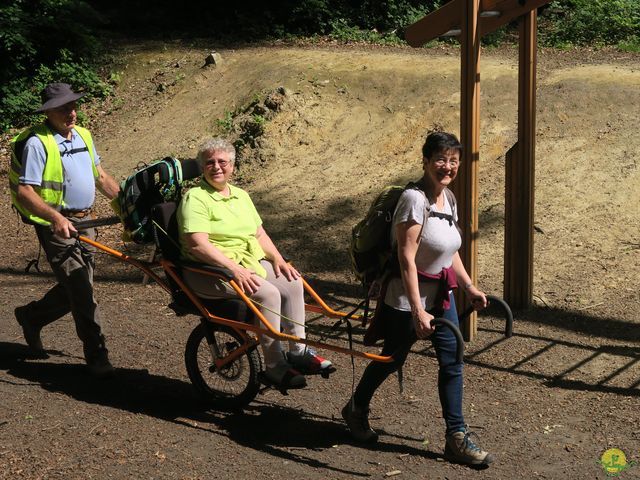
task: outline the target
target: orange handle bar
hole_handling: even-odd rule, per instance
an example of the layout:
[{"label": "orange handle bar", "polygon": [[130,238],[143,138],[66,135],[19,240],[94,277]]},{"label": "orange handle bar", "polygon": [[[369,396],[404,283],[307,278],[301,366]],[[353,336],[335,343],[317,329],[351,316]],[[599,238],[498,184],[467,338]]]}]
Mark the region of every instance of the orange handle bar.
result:
[{"label": "orange handle bar", "polygon": [[171,293],[171,289],[162,278],[155,273],[150,267],[160,264],[148,262],[143,262],[121,252],[110,248],[98,242],[81,235],[78,235],[78,239],[126,262],[138,268],[150,277],[154,279],[159,285],[169,293]]},{"label": "orange handle bar", "polygon": [[[228,280],[230,284],[237,294],[250,308],[265,328],[246,323],[215,316],[209,312],[199,299],[192,292],[175,272],[171,262],[162,259],[159,263],[143,262],[121,252],[113,249],[87,237],[79,235],[78,239],[138,268],[155,280],[162,288],[171,294],[171,289],[165,280],[154,272],[151,267],[160,264],[198,309],[204,317],[213,322],[229,326],[241,332],[249,331],[262,335],[266,335],[279,340],[290,340],[295,342],[344,354],[390,364],[394,359],[390,356],[383,356],[344,348],[316,341],[300,338],[296,336],[276,331],[270,323],[244,292],[238,286],[234,280]],[[304,279],[302,280],[305,289],[320,306],[306,305],[307,310],[322,313],[333,318],[339,318],[347,315],[343,312],[336,311],[329,307]],[[185,267],[190,270],[214,276],[220,276],[208,271],[190,267]],[[224,359],[225,363],[230,360]]]},{"label": "orange handle bar", "polygon": [[[195,296],[174,271],[172,268],[166,268],[173,279],[187,295],[205,317],[213,321],[236,329],[252,331],[257,334],[266,335],[279,340],[288,340],[314,347],[385,363],[389,363],[393,361],[392,356],[384,356],[352,350],[316,341],[300,338],[296,336],[276,331],[270,323],[245,293],[239,287],[234,280],[227,280],[237,294],[249,307],[265,328],[261,328],[257,326],[233,320],[225,319],[211,314],[202,303],[197,296]],[[187,269],[201,273],[216,276],[211,272],[191,267],[187,267]],[[162,266],[169,266],[167,261],[161,261]],[[339,316],[345,316],[340,312],[332,311]],[[312,290],[310,286],[303,281],[306,287]],[[319,296],[313,292],[317,297],[321,300]]]}]

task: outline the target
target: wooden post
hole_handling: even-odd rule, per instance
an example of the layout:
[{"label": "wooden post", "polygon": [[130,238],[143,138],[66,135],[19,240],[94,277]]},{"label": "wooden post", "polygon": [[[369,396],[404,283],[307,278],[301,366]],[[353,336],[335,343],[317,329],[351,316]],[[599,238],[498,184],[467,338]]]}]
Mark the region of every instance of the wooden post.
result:
[{"label": "wooden post", "polygon": [[519,211],[517,207],[518,203],[519,188],[518,181],[522,176],[522,172],[520,171],[521,163],[519,162],[518,143],[516,142],[507,152],[505,156],[505,228],[504,251],[504,291],[503,295],[505,300],[513,309],[520,300],[519,294],[516,285],[517,273],[519,269],[518,264],[521,259],[520,253],[518,250],[519,241],[518,230]]},{"label": "wooden post", "polygon": [[535,145],[537,17],[536,9],[520,16],[519,29],[518,123],[518,142],[506,155],[505,209],[505,249],[504,272],[504,297],[513,309],[527,308],[532,304],[533,288],[533,234],[535,190]]},{"label": "wooden post", "polygon": [[[480,51],[480,34],[478,26],[478,17],[480,0],[468,0],[463,3],[462,28],[460,39],[461,45],[461,101],[460,140],[464,147],[461,166],[453,186],[458,202],[458,216],[463,233],[461,258],[474,284],[477,279],[477,270],[478,196],[479,126],[480,98],[480,75],[479,71]],[[473,341],[477,333],[477,316],[474,311],[465,321],[461,328],[466,341]],[[457,304],[460,310],[464,308],[466,300],[460,288],[457,293]]]},{"label": "wooden post", "polygon": [[464,4],[468,0],[452,0],[408,27],[405,31],[405,39],[412,47],[420,47],[429,41],[440,36],[453,29],[461,28],[461,16],[463,13]]}]

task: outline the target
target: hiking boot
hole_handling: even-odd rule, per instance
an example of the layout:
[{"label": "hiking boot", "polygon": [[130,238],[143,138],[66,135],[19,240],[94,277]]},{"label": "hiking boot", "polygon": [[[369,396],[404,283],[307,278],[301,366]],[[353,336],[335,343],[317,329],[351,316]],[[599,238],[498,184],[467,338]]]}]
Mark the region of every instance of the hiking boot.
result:
[{"label": "hiking boot", "polygon": [[305,348],[304,353],[296,354],[291,352],[287,352],[287,361],[297,370],[304,375],[308,375],[317,374],[332,367],[332,362],[320,356],[312,348]]},{"label": "hiking boot", "polygon": [[478,438],[476,434],[468,431],[460,431],[446,436],[446,442],[444,452],[444,458],[454,463],[476,466],[486,466],[494,461],[494,457],[489,452],[484,451],[473,442],[470,437],[472,435]]},{"label": "hiking boot", "polygon": [[378,434],[370,427],[368,419],[369,409],[357,408],[351,399],[342,409],[341,414],[347,425],[353,438],[359,442],[373,443],[378,440]]},{"label": "hiking boot", "polygon": [[285,390],[290,389],[297,389],[306,387],[306,379],[288,363],[284,360],[279,362],[276,366],[270,368],[266,368],[264,374],[268,381],[278,388]]},{"label": "hiking boot", "polygon": [[97,378],[102,379],[111,378],[115,376],[115,369],[110,362],[107,355],[106,351],[103,353],[98,354],[95,358],[86,361],[91,375]]},{"label": "hiking boot", "polygon": [[22,328],[25,340],[30,349],[39,354],[46,354],[40,337],[40,329],[33,326],[29,321],[28,315],[29,309],[29,305],[15,307],[14,314],[17,321]]}]

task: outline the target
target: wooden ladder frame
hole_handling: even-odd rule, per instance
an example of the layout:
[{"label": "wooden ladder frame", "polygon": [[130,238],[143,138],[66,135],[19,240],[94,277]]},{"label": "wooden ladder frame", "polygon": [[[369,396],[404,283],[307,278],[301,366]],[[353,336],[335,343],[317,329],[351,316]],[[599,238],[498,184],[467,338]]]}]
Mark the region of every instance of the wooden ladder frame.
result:
[{"label": "wooden ladder frame", "polygon": [[[461,78],[460,139],[464,147],[461,167],[453,189],[458,200],[460,221],[463,232],[461,257],[473,282],[477,281],[478,194],[478,171],[480,136],[480,38],[517,18],[519,22],[518,126],[518,141],[506,154],[504,273],[504,298],[515,309],[527,308],[532,304],[533,288],[533,243],[536,93],[537,9],[551,0],[453,0],[406,28],[405,37],[410,46],[418,47],[439,36],[458,36],[461,44]],[[471,341],[477,336],[477,316],[475,312],[467,318],[461,327],[466,341]],[[457,296],[458,305],[462,306],[465,300],[459,290]]]}]

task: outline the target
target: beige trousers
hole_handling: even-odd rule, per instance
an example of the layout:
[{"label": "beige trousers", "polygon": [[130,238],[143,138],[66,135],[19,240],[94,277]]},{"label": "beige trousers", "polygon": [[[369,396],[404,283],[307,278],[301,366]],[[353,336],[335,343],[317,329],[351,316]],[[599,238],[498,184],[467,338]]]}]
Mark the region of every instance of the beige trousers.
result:
[{"label": "beige trousers", "polygon": [[[276,331],[283,331],[301,338],[305,338],[305,327],[304,291],[301,279],[289,282],[283,274],[276,278],[271,262],[262,259],[261,263],[267,272],[267,279],[258,276],[259,288],[250,298],[260,304],[258,308]],[[204,298],[235,298],[236,294],[229,284],[209,275],[184,270],[184,280],[197,296]],[[271,368],[284,358],[284,352],[280,341],[265,335],[259,335],[267,368]],[[304,351],[306,345],[289,341],[289,351],[299,354]]]}]

